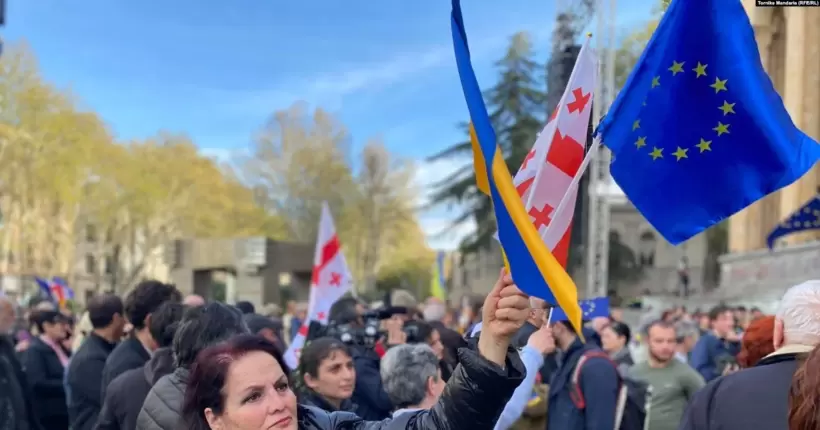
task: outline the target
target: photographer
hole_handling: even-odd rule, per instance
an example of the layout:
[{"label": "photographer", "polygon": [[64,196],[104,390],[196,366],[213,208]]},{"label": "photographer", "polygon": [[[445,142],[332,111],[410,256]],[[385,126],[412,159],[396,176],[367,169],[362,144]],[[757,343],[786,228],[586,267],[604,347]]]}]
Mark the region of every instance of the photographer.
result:
[{"label": "photographer", "polygon": [[[393,409],[393,405],[383,388],[380,372],[380,357],[369,343],[352,342],[350,348],[356,373],[355,388],[351,399],[357,406],[357,415],[366,420],[378,421],[389,417]],[[365,327],[364,308],[355,298],[346,297],[339,300],[331,306],[329,314],[330,325],[339,326],[345,326],[348,331],[360,331],[371,327]],[[392,346],[391,343],[402,343],[400,325],[398,335],[392,324],[388,324],[388,345]]]}]

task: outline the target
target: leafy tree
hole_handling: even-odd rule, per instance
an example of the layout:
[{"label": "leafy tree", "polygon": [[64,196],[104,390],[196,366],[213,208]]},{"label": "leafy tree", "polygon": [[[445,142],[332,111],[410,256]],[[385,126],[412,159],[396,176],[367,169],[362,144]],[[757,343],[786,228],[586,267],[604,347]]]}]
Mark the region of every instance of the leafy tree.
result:
[{"label": "leafy tree", "polygon": [[295,105],[288,110],[277,113],[263,131],[244,170],[246,181],[255,184],[256,201],[282,217],[288,231],[287,237],[295,241],[312,242],[316,237],[322,201],[328,201],[351,270],[361,286],[361,292],[373,291],[384,273],[383,268],[403,273],[412,272],[414,262],[430,253],[419,227],[414,206],[418,196],[414,183],[415,167],[406,161],[393,156],[379,139],[372,139],[364,146],[355,164],[350,156],[350,140],[343,126],[321,109],[316,109],[311,117],[305,115],[303,106]]},{"label": "leafy tree", "polygon": [[[532,44],[527,33],[518,33],[513,36],[506,54],[495,64],[499,71],[499,81],[483,94],[490,109],[490,118],[496,132],[499,146],[511,171],[516,171],[531,148],[546,116],[544,109],[545,95],[543,86],[542,67],[535,61]],[[454,226],[461,224],[472,218],[478,227],[474,235],[465,239],[462,245],[463,250],[468,252],[489,244],[495,229],[495,223],[490,199],[476,188],[475,174],[472,164],[468,164],[433,186],[434,190],[431,199],[432,204],[449,204],[458,203],[466,205],[466,209],[453,222]],[[472,152],[469,138],[430,157],[430,162],[453,157],[464,157]],[[467,129],[466,125],[462,123],[461,128]]]}]

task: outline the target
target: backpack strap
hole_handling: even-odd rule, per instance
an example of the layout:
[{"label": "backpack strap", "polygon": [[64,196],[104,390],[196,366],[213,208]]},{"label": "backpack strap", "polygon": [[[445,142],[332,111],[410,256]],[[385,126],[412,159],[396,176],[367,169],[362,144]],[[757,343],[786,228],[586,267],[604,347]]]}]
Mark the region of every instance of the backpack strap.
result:
[{"label": "backpack strap", "polygon": [[577,409],[585,409],[585,399],[579,383],[580,375],[583,366],[589,358],[604,358],[614,367],[617,374],[617,367],[606,352],[593,350],[583,353],[576,364],[571,377],[570,386],[570,398]]}]

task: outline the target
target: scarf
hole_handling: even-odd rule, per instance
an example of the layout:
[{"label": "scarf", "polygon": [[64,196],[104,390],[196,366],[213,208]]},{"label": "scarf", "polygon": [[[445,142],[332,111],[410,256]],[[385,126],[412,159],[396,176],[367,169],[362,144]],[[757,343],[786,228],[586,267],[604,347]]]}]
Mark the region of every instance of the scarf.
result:
[{"label": "scarf", "polygon": [[69,361],[68,357],[61,347],[51,339],[45,335],[41,335],[39,338],[47,345],[52,348],[60,361],[63,367],[67,367]]}]

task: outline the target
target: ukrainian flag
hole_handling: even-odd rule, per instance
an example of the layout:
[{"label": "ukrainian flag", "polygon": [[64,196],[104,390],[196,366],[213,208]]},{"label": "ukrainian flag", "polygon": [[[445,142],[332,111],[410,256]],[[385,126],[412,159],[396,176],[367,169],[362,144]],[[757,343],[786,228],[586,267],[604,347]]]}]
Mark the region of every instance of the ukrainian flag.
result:
[{"label": "ukrainian flag", "polygon": [[444,302],[447,300],[447,294],[445,286],[446,285],[444,271],[444,265],[445,253],[440,251],[437,255],[433,268],[430,290],[430,295]]},{"label": "ukrainian flag", "polygon": [[471,134],[478,187],[492,198],[498,229],[499,239],[511,273],[518,287],[530,295],[542,298],[549,302],[562,308],[576,331],[581,336],[582,312],[578,303],[577,288],[568,274],[548,249],[535,229],[512,182],[512,178],[496,142],[496,137],[473,70],[459,0],[452,0],[451,27],[455,55],[462,87],[472,122]]}]

